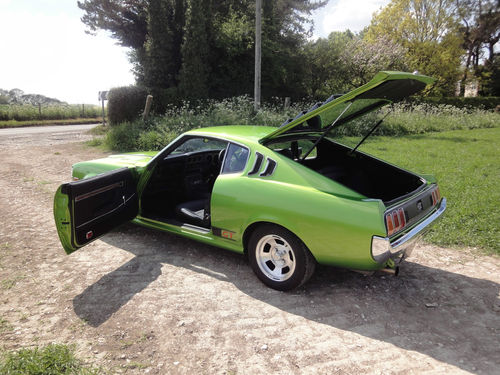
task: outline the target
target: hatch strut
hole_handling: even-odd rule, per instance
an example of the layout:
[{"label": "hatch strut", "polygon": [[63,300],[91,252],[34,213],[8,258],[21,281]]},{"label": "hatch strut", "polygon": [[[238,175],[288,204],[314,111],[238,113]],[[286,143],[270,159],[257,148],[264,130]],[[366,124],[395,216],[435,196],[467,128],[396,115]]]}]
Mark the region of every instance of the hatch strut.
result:
[{"label": "hatch strut", "polygon": [[304,161],[308,155],[312,152],[317,145],[328,133],[335,125],[342,116],[353,103],[353,101],[351,101],[346,107],[334,121],[332,124],[327,127],[321,136],[317,139],[313,145],[304,156],[300,161]]},{"label": "hatch strut", "polygon": [[374,126],[373,127],[361,140],[350,152],[349,150],[349,154],[353,154],[360,145],[373,133],[384,120],[390,113],[392,111],[392,107]]}]

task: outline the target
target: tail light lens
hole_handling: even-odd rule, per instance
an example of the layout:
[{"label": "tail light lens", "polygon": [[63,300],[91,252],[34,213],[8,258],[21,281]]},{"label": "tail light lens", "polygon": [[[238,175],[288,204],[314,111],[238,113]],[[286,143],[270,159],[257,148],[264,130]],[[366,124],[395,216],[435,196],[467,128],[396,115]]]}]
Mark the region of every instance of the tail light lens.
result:
[{"label": "tail light lens", "polygon": [[440,194],[439,187],[437,187],[432,191],[431,196],[432,194],[432,202],[433,206],[437,204],[440,200]]},{"label": "tail light lens", "polygon": [[406,225],[406,217],[403,208],[399,208],[387,214],[386,213],[385,218],[388,237],[395,233],[403,229]]}]

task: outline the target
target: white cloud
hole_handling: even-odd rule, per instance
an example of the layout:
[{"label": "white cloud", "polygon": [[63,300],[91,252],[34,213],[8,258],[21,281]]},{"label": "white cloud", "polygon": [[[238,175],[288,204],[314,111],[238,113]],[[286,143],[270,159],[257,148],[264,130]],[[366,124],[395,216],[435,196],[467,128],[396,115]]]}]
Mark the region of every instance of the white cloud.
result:
[{"label": "white cloud", "polygon": [[[19,88],[28,93],[35,93],[57,98],[72,103],[97,103],[97,91],[110,89],[110,87],[130,84],[134,81],[126,55],[126,49],[117,46],[113,40],[105,35],[91,36],[84,33],[84,26],[77,16],[62,12],[50,15],[26,9],[10,12],[0,9],[0,34],[2,38],[0,66],[0,88],[6,89]],[[3,5],[9,1],[1,0]]]},{"label": "white cloud", "polygon": [[359,31],[370,24],[373,13],[389,3],[389,0],[331,0],[329,4],[323,8],[317,11],[314,18],[315,22],[315,37],[327,37],[333,31],[344,31],[349,28],[352,31]]}]

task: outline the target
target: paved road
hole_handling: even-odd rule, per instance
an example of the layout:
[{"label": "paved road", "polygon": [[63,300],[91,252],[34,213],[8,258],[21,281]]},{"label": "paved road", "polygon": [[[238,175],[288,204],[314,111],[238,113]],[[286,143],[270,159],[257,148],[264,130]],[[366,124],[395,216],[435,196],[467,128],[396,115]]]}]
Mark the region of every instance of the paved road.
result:
[{"label": "paved road", "polygon": [[84,124],[82,125],[66,125],[44,126],[24,127],[0,129],[0,137],[32,134],[49,133],[74,132],[80,132],[88,130],[100,124]]},{"label": "paved road", "polygon": [[62,143],[66,143],[86,141],[94,137],[86,132],[99,124],[84,124],[82,125],[68,125],[46,126],[24,127],[16,128],[0,129],[0,146],[17,148],[28,145],[35,145],[39,146],[44,145],[53,145]]}]

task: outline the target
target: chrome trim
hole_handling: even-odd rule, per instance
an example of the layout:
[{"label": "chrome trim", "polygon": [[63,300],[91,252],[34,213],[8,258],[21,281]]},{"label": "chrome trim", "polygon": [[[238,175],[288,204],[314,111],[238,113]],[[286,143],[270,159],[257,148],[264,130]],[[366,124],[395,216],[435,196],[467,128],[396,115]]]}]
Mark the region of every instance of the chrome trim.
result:
[{"label": "chrome trim", "polygon": [[121,181],[120,182],[114,183],[92,191],[87,193],[76,196],[74,199],[75,203],[80,201],[94,196],[108,191],[114,189],[118,187],[123,187],[125,182]]},{"label": "chrome trim", "polygon": [[442,198],[441,203],[438,209],[433,213],[425,219],[418,224],[412,229],[407,233],[393,242],[391,244],[392,249],[396,251],[405,244],[443,214],[446,209],[447,203],[446,198]]},{"label": "chrome trim", "polygon": [[[439,206],[435,211],[405,234],[397,239],[391,242],[388,237],[372,236],[372,243],[370,251],[373,259],[379,264],[383,264],[391,258],[401,256],[405,257],[410,255],[417,241],[429,226],[431,224],[443,214],[446,209],[447,203],[446,198],[442,198]],[[387,245],[387,250],[385,253],[373,254],[373,242],[375,238],[378,241],[386,241]]]}]

